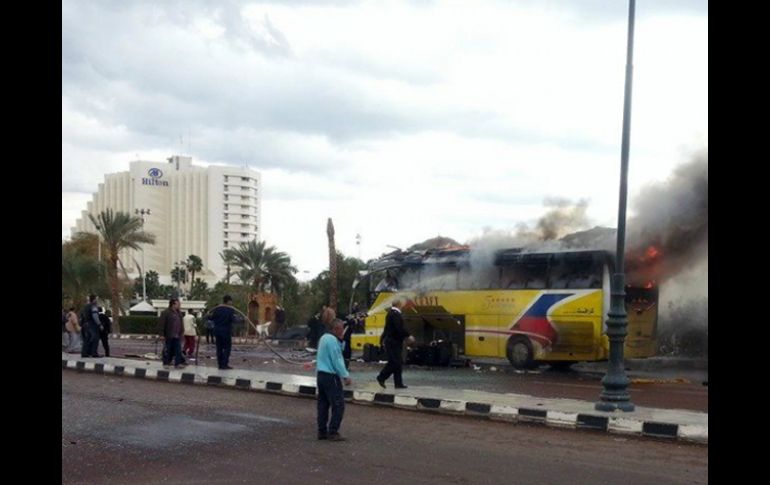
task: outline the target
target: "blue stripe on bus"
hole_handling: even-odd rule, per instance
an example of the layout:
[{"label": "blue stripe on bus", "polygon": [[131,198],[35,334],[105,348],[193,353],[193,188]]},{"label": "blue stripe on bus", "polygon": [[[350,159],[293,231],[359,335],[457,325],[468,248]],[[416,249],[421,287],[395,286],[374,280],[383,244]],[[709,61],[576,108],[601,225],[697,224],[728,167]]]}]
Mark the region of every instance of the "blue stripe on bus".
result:
[{"label": "blue stripe on bus", "polygon": [[568,297],[573,295],[573,293],[567,293],[563,294],[542,294],[539,298],[527,311],[522,317],[545,317],[549,308],[556,303]]}]

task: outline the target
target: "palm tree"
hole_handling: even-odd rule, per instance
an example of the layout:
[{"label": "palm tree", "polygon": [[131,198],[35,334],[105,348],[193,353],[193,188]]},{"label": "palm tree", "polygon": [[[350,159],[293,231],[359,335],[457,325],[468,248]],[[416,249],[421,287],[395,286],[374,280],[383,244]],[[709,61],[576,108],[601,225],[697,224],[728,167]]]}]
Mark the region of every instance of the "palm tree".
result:
[{"label": "palm tree", "polygon": [[116,331],[119,332],[120,298],[120,282],[118,274],[119,253],[123,250],[128,249],[139,250],[142,243],[155,244],[155,236],[144,231],[142,219],[125,212],[114,212],[111,208],[101,212],[95,217],[89,213],[89,218],[100,234],[107,251],[108,277],[110,281],[112,310]]},{"label": "palm tree", "polygon": [[231,267],[235,265],[235,261],[232,255],[232,249],[227,249],[219,253],[220,258],[221,257],[226,268],[226,283],[230,285],[231,271]]},{"label": "palm tree", "polygon": [[337,253],[335,247],[334,235],[335,235],[333,223],[331,218],[328,218],[327,226],[327,230],[329,253],[329,265],[330,293],[329,306],[335,313],[337,310],[338,297],[337,276]]},{"label": "palm tree", "polygon": [[290,257],[285,253],[279,251],[273,246],[266,247],[266,242],[253,240],[240,243],[238,247],[226,249],[222,259],[239,269],[238,276],[246,284],[250,284],[256,292],[262,292],[268,290],[278,293],[285,284],[288,278],[292,278],[297,269],[291,265]]},{"label": "palm tree", "polygon": [[101,265],[95,259],[76,252],[67,250],[63,246],[62,251],[62,288],[72,300],[73,306],[79,309],[85,304],[85,296],[90,292],[94,291],[100,282]]},{"label": "palm tree", "polygon": [[191,283],[195,281],[195,273],[201,271],[203,267],[203,263],[201,258],[196,255],[189,255],[187,260],[185,262],[185,266],[187,270],[191,275],[190,279]]},{"label": "palm tree", "polygon": [[285,287],[294,279],[293,275],[297,272],[297,268],[291,265],[290,257],[286,253],[276,250],[272,247],[266,249],[266,272],[265,277],[272,292],[274,292],[280,295]]},{"label": "palm tree", "polygon": [[181,284],[186,282],[186,270],[183,262],[178,262],[175,266],[171,271],[170,274],[172,282],[177,283],[177,293],[181,295]]}]

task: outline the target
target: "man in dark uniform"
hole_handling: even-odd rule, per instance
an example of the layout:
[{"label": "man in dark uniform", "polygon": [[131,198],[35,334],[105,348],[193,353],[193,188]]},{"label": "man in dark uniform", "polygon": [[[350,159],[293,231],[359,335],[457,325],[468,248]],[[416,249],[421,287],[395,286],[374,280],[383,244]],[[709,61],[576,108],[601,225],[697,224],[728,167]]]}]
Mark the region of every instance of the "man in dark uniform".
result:
[{"label": "man in dark uniform", "polygon": [[100,357],[98,354],[98,346],[101,323],[99,317],[97,302],[97,296],[92,293],[89,297],[89,302],[82,310],[80,316],[80,322],[82,330],[83,342],[81,352],[81,357]]},{"label": "man in dark uniform", "polygon": [[307,349],[310,351],[314,351],[317,349],[318,343],[321,337],[325,332],[325,328],[321,322],[320,313],[317,313],[311,317],[307,324],[309,331],[308,336],[307,334],[308,345]]},{"label": "man in dark uniform", "polygon": [[99,307],[99,318],[102,326],[99,334],[99,338],[102,344],[104,351],[104,356],[109,358],[110,354],[108,339],[109,341],[109,335],[111,332],[111,327],[110,310],[107,310],[107,313],[104,312],[102,307]]},{"label": "man in dark uniform", "polygon": [[176,298],[171,298],[167,309],[162,312],[159,318],[159,324],[165,339],[165,349],[163,361],[163,366],[169,366],[173,358],[175,368],[182,368],[186,366],[181,349],[181,340],[183,336],[184,330],[182,318],[180,311],[180,301]]},{"label": "man in dark uniform", "polygon": [[390,309],[386,317],[385,327],[380,342],[384,346],[387,357],[387,363],[376,378],[381,387],[385,388],[385,382],[392,374],[394,377],[395,389],[401,389],[408,388],[403,384],[402,377],[402,362],[403,342],[407,337],[413,341],[413,339],[405,329],[401,311],[402,304],[400,300],[394,300]]},{"label": "man in dark uniform", "polygon": [[218,367],[223,370],[232,369],[229,365],[229,360],[232,344],[232,330],[235,319],[235,311],[232,306],[233,299],[228,295],[223,296],[223,304],[216,307],[212,312],[211,319],[214,323],[214,330]]},{"label": "man in dark uniform", "polygon": [[351,341],[355,323],[355,315],[349,315],[345,317],[338,319],[344,322],[344,329],[342,342],[343,346],[342,353],[346,369],[350,370],[350,364],[352,353]]}]

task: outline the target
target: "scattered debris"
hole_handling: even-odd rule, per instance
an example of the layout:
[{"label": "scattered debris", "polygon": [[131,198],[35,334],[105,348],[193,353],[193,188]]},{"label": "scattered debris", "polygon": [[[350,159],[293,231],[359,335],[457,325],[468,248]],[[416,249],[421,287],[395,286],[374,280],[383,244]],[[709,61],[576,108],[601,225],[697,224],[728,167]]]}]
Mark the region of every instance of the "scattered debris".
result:
[{"label": "scattered debris", "polygon": [[497,371],[497,367],[493,366],[491,368],[490,366],[490,371],[496,372]]}]

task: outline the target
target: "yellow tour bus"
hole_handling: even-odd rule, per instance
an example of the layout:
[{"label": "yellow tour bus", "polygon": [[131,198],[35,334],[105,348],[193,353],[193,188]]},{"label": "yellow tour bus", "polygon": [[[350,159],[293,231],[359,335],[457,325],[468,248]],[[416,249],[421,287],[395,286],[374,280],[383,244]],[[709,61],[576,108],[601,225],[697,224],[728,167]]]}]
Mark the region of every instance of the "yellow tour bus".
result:
[{"label": "yellow tour bus", "polygon": [[[363,286],[368,292],[368,307],[363,328],[351,338],[352,349],[366,350],[365,345],[379,346],[387,311],[395,300],[403,301],[402,315],[407,329],[417,341],[413,347],[435,355],[427,361],[446,365],[452,359],[466,359],[476,357],[506,357],[515,368],[527,369],[544,362],[556,366],[566,366],[579,361],[599,361],[608,359],[609,345],[605,323],[610,301],[610,280],[614,259],[607,251],[589,250],[558,252],[524,252],[519,248],[500,250],[483,260],[464,247],[414,252],[396,251],[374,261],[356,281],[353,288]],[[626,286],[626,307],[628,318],[625,357],[635,358],[655,356],[658,309],[658,288],[652,285],[645,288]]]}]

